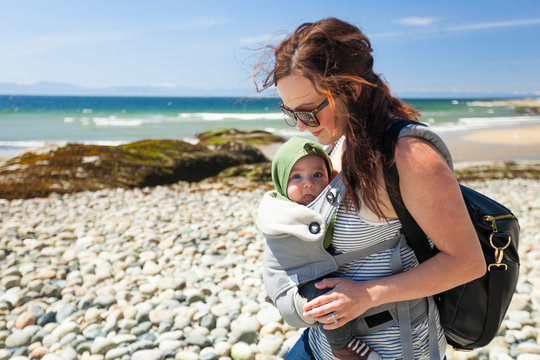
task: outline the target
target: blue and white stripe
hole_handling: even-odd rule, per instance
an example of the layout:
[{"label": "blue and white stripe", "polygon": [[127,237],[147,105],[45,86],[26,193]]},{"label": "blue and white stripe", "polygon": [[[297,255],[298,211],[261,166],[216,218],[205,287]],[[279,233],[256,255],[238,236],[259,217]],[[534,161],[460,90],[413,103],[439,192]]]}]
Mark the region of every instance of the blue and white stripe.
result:
[{"label": "blue and white stripe", "polygon": [[[393,238],[400,233],[401,225],[399,220],[376,222],[365,220],[358,215],[351,206],[346,210],[345,200],[339,207],[336,217],[332,245],[338,253],[350,251],[360,248],[365,248]],[[392,275],[391,270],[391,254],[393,249],[389,249],[348,264],[342,265],[334,275],[359,281],[371,280]],[[402,358],[399,326],[392,326],[377,332],[359,338],[381,355],[382,359],[398,359]],[[412,335],[414,344],[414,351],[415,359],[429,359],[429,335],[427,315],[425,319],[414,326]],[[333,356],[329,345],[319,328],[311,328],[309,334],[309,343],[317,360],[332,360]],[[401,246],[400,251],[404,270],[416,267],[418,263],[412,250],[407,246]],[[439,325],[439,316],[437,311],[436,316],[439,338],[439,346],[441,357],[444,358],[446,347],[446,341],[442,330]]]}]

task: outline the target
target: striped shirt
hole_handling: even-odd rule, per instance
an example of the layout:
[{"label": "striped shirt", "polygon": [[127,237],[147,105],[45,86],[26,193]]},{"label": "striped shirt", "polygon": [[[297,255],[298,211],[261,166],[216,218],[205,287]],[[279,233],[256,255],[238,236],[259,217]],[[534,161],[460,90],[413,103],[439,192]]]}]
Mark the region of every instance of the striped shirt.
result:
[{"label": "striped shirt", "polygon": [[[345,212],[346,200],[340,206],[337,212],[332,245],[338,253],[342,253],[360,248],[365,248],[392,238],[399,234],[401,223],[397,220],[378,222],[369,221],[360,217],[349,204],[349,210]],[[391,254],[394,249],[388,249],[354,262],[343,265],[333,275],[358,281],[365,281],[384,277],[392,275],[391,270]],[[399,326],[391,326],[378,332],[358,337],[382,356],[383,359],[398,359],[402,358]],[[427,314],[425,319],[417,323],[412,330],[412,334],[415,359],[429,359],[429,336]],[[317,360],[333,360],[330,346],[319,327],[309,329],[309,344]],[[404,271],[419,265],[413,252],[408,246],[404,245],[400,249],[401,257]],[[441,358],[444,358],[446,347],[446,341],[442,330],[439,324],[439,316],[437,311],[436,315],[439,337],[439,346]]]}]

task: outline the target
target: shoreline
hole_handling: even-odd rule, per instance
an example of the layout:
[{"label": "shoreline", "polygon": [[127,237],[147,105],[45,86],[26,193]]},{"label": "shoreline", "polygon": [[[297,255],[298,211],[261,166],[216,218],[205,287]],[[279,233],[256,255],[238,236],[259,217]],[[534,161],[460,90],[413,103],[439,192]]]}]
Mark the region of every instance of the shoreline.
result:
[{"label": "shoreline", "polygon": [[[475,129],[448,131],[443,131],[438,133],[445,142],[451,152],[454,162],[501,161],[530,160],[535,160],[540,159],[540,124],[518,124],[501,127],[486,129]],[[52,143],[42,147],[31,147],[9,152],[9,155],[0,153],[0,165],[7,160],[13,157],[18,156],[28,151],[34,151],[41,152],[53,149],[58,146]],[[256,146],[270,161],[281,144],[279,143],[272,143],[274,144]]]}]

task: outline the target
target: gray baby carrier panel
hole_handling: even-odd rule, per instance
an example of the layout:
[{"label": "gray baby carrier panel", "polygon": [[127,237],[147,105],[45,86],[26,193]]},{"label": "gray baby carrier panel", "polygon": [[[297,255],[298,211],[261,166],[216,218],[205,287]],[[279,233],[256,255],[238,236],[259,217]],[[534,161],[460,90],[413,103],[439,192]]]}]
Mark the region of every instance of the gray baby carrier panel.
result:
[{"label": "gray baby carrier panel", "polygon": [[[342,265],[365,257],[380,251],[395,247],[402,240],[403,236],[397,236],[391,240],[380,243],[370,247],[335,255],[331,254],[324,248],[323,243],[326,231],[340,204],[345,189],[340,172],[313,202],[306,206],[296,204],[282,200],[272,199],[274,192],[268,192],[259,209],[258,226],[262,229],[266,239],[264,255],[264,267],[263,278],[268,300],[277,307],[285,322],[292,326],[299,327],[314,326],[300,315],[301,310],[295,308],[295,299],[298,295],[298,286],[334,272]],[[264,222],[270,217],[295,216],[294,209],[302,213],[298,220],[302,222],[306,236],[295,236],[288,233],[272,233],[264,232],[268,228]],[[270,210],[264,206],[273,201],[277,202],[276,206],[269,206]],[[283,211],[279,212],[281,206]]]}]

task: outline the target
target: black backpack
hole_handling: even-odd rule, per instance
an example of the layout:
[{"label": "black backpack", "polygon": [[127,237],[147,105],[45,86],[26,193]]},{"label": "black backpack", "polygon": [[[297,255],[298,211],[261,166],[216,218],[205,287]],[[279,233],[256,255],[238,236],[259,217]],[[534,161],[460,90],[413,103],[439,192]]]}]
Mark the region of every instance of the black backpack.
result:
[{"label": "black backpack", "polygon": [[[449,344],[457,349],[470,350],[487,345],[495,337],[513,296],[518,279],[519,269],[518,243],[520,226],[516,217],[510,210],[492,199],[460,184],[461,191],[481,245],[486,263],[487,271],[483,277],[433,296],[438,306],[442,326]],[[438,250],[431,247],[426,236],[405,207],[398,190],[399,201],[391,200],[400,220],[409,245],[413,250],[420,263],[437,254]],[[411,121],[402,121],[392,125],[387,131],[389,143],[386,152],[392,158],[396,142],[401,129],[409,124],[424,125],[420,123]],[[392,191],[390,186],[399,190],[399,177],[395,163],[387,169],[392,186],[387,185],[388,192]]]}]

